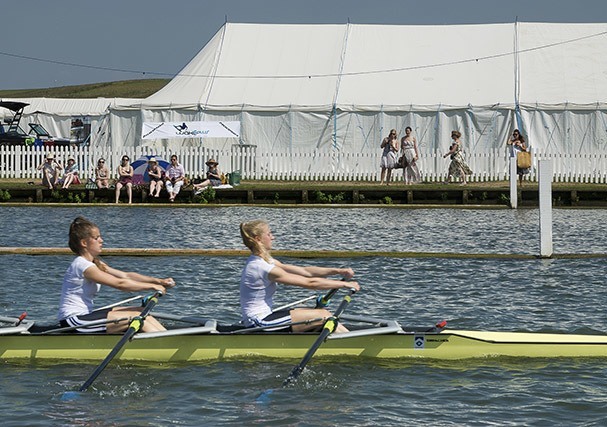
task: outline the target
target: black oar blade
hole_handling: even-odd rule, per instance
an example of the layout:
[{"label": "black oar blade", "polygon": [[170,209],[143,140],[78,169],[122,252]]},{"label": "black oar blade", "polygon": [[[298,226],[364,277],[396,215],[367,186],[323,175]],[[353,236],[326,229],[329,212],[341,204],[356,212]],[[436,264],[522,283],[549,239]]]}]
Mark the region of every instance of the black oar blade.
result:
[{"label": "black oar blade", "polygon": [[330,318],[325,324],[319,336],[315,342],[312,346],[307,352],[300,363],[293,369],[289,375],[284,381],[282,385],[284,387],[288,386],[291,382],[295,380],[303,371],[305,367],[311,359],[318,349],[326,339],[333,331],[336,326],[337,326],[335,318]]},{"label": "black oar blade", "polygon": [[[339,318],[351,301],[351,295],[355,292],[352,288],[349,293],[344,297],[340,305],[335,312],[333,316],[326,321],[318,337],[310,348],[306,353],[299,364],[293,369],[282,385],[282,387],[286,387],[298,377],[303,371],[308,363],[321,345],[337,327]],[[257,403],[265,404],[269,402],[270,395],[273,393],[274,389],[269,389],[265,391],[256,399]]]},{"label": "black oar blade", "polygon": [[73,391],[64,393],[61,399],[62,401],[73,400],[79,397],[80,393],[85,392],[110,362],[121,350],[128,341],[142,328],[144,320],[158,302],[158,298],[163,294],[160,292],[156,292],[153,296],[148,299],[145,306],[140,315],[132,319],[128,329],[112,350],[95,370],[91,376],[85,382],[80,388],[78,392]]}]

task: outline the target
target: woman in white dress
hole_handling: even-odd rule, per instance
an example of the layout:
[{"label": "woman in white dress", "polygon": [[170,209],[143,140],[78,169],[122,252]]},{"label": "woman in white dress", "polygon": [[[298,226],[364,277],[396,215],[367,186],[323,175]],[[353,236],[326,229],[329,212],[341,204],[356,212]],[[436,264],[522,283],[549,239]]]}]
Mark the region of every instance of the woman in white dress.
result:
[{"label": "woman in white dress", "polygon": [[392,171],[395,168],[397,160],[397,155],[399,150],[398,143],[398,139],[396,129],[392,129],[389,135],[383,139],[380,146],[383,150],[380,164],[381,168],[381,180],[380,185],[384,184],[384,182],[388,185],[390,184]]},{"label": "woman in white dress", "polygon": [[405,135],[401,140],[401,148],[404,161],[403,168],[404,180],[407,185],[421,182],[421,176],[417,163],[419,156],[416,138],[412,134],[412,128],[408,126],[405,129]]}]

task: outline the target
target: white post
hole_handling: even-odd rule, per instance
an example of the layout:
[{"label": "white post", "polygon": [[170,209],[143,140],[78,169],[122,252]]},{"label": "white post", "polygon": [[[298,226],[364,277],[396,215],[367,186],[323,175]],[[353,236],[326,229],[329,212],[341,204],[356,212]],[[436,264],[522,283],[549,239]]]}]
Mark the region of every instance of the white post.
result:
[{"label": "white post", "polygon": [[509,165],[510,169],[510,204],[512,209],[516,209],[518,206],[517,182],[517,160],[516,156],[512,157],[509,157],[510,161]]},{"label": "white post", "polygon": [[551,189],[553,170],[552,160],[539,160],[538,164],[539,186],[539,202],[540,224],[540,256],[544,258],[551,257],[553,253],[552,230],[552,193]]}]

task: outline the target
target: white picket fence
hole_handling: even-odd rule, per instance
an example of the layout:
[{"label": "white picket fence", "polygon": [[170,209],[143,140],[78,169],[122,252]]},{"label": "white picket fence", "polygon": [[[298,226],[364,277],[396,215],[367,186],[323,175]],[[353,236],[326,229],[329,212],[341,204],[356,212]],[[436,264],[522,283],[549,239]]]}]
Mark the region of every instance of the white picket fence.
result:
[{"label": "white picket fence", "polygon": [[[213,150],[202,147],[185,147],[177,151],[158,150],[151,152],[146,147],[135,147],[117,151],[101,148],[82,147],[78,148],[62,147],[12,147],[0,146],[0,178],[41,178],[37,168],[44,160],[47,153],[52,153],[63,165],[71,155],[80,166],[81,176],[86,179],[94,177],[94,169],[98,159],[104,157],[113,177],[124,153],[133,161],[145,155],[153,155],[167,161],[172,154],[176,155],[190,177],[206,176],[205,162],[211,158],[217,159],[223,172],[239,171],[243,179],[276,181],[283,180],[318,181],[379,181],[381,153],[307,152],[294,151],[287,153],[258,153],[255,146],[236,145],[227,150]],[[539,159],[553,159],[554,182],[607,183],[607,153],[585,154],[561,154],[536,152],[532,153],[534,167]],[[503,150],[495,150],[487,154],[466,154],[466,160],[473,171],[470,181],[477,182],[508,180],[508,158]],[[441,151],[422,156],[419,163],[423,181],[436,182],[445,180],[450,159],[443,159]],[[397,181],[403,181],[403,170],[395,170],[393,174]],[[531,168],[530,180],[536,180],[536,167]]]}]

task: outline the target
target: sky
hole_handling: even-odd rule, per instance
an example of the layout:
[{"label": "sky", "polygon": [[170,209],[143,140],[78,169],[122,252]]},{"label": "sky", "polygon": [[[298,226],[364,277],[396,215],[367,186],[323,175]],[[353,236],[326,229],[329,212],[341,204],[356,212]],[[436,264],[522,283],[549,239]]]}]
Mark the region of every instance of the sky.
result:
[{"label": "sky", "polygon": [[348,22],[359,24],[427,25],[504,23],[514,22],[607,23],[607,3],[603,0],[315,0],[80,0],[0,0],[0,89],[31,89],[149,78],[171,78],[192,59],[225,23],[340,24]]}]

